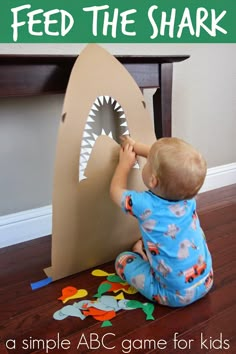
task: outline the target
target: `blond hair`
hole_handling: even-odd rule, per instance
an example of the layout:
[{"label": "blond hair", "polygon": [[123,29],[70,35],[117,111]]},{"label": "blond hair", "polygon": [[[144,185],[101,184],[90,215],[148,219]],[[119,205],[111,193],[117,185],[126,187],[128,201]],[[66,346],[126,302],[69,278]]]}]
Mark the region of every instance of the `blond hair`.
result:
[{"label": "blond hair", "polygon": [[205,160],[202,156],[196,149],[186,142],[177,138],[161,138],[152,145],[149,156],[149,160],[151,164],[153,174],[157,177],[159,183],[158,186],[161,195],[167,199],[174,200],[178,200],[191,199],[197,194],[203,183],[205,178],[207,169]]}]

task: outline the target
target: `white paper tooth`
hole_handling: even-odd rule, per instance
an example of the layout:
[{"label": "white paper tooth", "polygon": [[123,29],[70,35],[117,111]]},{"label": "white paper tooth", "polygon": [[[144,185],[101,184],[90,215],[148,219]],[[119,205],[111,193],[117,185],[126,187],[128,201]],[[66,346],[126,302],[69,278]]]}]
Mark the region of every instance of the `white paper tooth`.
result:
[{"label": "white paper tooth", "polygon": [[[84,153],[88,153],[90,156],[92,149],[93,148],[84,148],[83,151],[84,149]],[[81,150],[82,152],[82,149]]]},{"label": "white paper tooth", "polygon": [[126,118],[125,114],[123,114],[118,118]]},{"label": "white paper tooth", "polygon": [[95,120],[89,116],[88,117],[87,122],[95,122]]},{"label": "white paper tooth", "polygon": [[90,109],[89,116],[96,116],[96,114],[91,110]]},{"label": "white paper tooth", "polygon": [[95,140],[98,138],[98,137],[99,136],[94,133],[92,133]]},{"label": "white paper tooth", "polygon": [[140,169],[138,162],[136,162],[136,163],[133,167],[133,168],[138,169]]},{"label": "white paper tooth", "polygon": [[90,157],[89,154],[83,154],[82,157],[86,160],[83,162],[87,161],[87,163]]},{"label": "white paper tooth", "polygon": [[86,165],[84,168],[80,168],[79,172],[82,173],[86,172],[85,171]]},{"label": "white paper tooth", "polygon": [[108,135],[108,138],[109,136],[112,140],[113,138],[112,132],[111,131]]},{"label": "white paper tooth", "polygon": [[126,120],[124,123],[120,124],[120,126],[126,126],[127,128],[128,125]]},{"label": "white paper tooth", "polygon": [[84,171],[87,166],[87,162],[80,162],[80,168],[81,172],[83,169]]},{"label": "white paper tooth", "polygon": [[79,182],[83,180],[87,179],[87,178],[82,171],[81,173],[80,171],[79,178]]},{"label": "white paper tooth", "polygon": [[115,100],[113,100],[115,99],[111,97],[111,104],[113,104]]},{"label": "white paper tooth", "polygon": [[95,140],[88,139],[89,144],[93,147],[95,144]]},{"label": "white paper tooth", "polygon": [[115,111],[117,108],[121,108],[119,103],[117,102],[114,108]]},{"label": "white paper tooth", "polygon": [[109,103],[109,100],[110,96],[104,96],[107,103]]},{"label": "white paper tooth", "polygon": [[122,135],[129,135],[129,133],[130,135],[129,130],[126,130]]},{"label": "white paper tooth", "polygon": [[90,130],[93,129],[90,125],[86,124],[84,129]]},{"label": "white paper tooth", "polygon": [[100,103],[97,97],[94,103],[98,106],[100,106]]},{"label": "white paper tooth", "polygon": [[84,131],[83,134],[83,138],[87,138],[92,136],[88,133],[88,132]]},{"label": "white paper tooth", "polygon": [[81,148],[81,154],[88,153],[87,148]]},{"label": "white paper tooth", "polygon": [[119,112],[123,112],[123,108],[121,107],[117,110]]},{"label": "white paper tooth", "polygon": [[88,144],[89,143],[85,140],[82,140],[81,146],[87,146]]},{"label": "white paper tooth", "polygon": [[99,111],[98,110],[98,108],[94,105],[96,104],[93,104],[92,109],[93,110]]},{"label": "white paper tooth", "polygon": [[88,161],[83,154],[82,156],[81,154],[80,159],[81,164],[82,163],[86,163]]},{"label": "white paper tooth", "polygon": [[99,96],[99,99],[101,103],[102,106],[104,101],[104,96]]},{"label": "white paper tooth", "polygon": [[104,129],[102,129],[101,134],[102,135],[106,135],[106,133]]}]

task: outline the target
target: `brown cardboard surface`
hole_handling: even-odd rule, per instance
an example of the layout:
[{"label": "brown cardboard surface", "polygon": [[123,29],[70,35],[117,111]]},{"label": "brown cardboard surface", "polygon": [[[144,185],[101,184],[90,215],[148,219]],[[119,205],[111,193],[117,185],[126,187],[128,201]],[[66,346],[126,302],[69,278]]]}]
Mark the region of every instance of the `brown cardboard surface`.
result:
[{"label": "brown cardboard surface", "polygon": [[[109,53],[97,45],[91,44],[85,48],[76,61],[71,73],[65,97],[61,121],[59,129],[55,165],[53,198],[52,267],[45,269],[46,274],[56,280],[114,259],[121,251],[128,250],[140,236],[136,220],[132,217],[123,213],[111,200],[109,194],[109,188],[111,179],[118,160],[119,147],[118,142],[118,136],[128,132],[136,140],[151,144],[155,139],[152,123],[144,103],[144,98],[138,86],[123,66]],[[132,169],[129,178],[129,188],[140,190],[145,189],[141,177],[141,169],[145,160],[139,157],[138,162],[140,169]],[[98,111],[109,104],[108,110],[115,113],[105,117],[103,113]]]}]

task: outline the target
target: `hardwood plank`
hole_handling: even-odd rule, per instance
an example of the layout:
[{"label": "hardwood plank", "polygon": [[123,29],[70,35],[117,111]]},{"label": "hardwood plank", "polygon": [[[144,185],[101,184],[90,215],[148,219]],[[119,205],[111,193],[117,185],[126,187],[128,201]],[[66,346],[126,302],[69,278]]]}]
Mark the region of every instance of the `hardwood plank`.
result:
[{"label": "hardwood plank", "polygon": [[[60,308],[51,298],[51,304],[48,305],[48,309],[44,306],[39,307],[39,313],[40,313],[33,324],[32,315],[35,311],[29,311],[22,316],[17,316],[15,319],[15,323],[11,323],[11,326],[7,328],[6,335],[10,335],[12,333],[21,333],[21,335],[17,337],[17,342],[21,343],[23,339],[32,337],[35,338],[36,336],[43,339],[50,338],[56,338],[55,334],[60,333],[61,338],[67,338],[70,340],[72,348],[76,347],[83,333],[86,333],[89,339],[89,334],[96,333],[101,336],[104,331],[104,329],[92,319],[86,319],[86,323],[73,318],[67,319],[62,322],[53,321],[51,316],[53,312]],[[122,335],[126,338],[126,333],[131,332],[136,329],[136,323],[138,323],[141,328],[147,324],[144,314],[139,310],[137,310],[132,313],[132,321],[130,321],[130,313],[126,312],[122,312],[113,320],[114,326],[109,330],[118,338]],[[168,315],[181,310],[172,309],[165,307],[157,306],[155,310],[155,315],[159,324],[160,319],[164,318]],[[225,274],[230,276],[233,266],[229,267],[218,275],[217,276],[217,281],[219,284],[223,281],[224,287],[226,284]],[[81,353],[84,347],[86,350],[86,345],[81,345],[80,351]],[[51,314],[45,313],[50,308],[51,310]],[[221,289],[221,297],[225,290],[226,289]],[[231,280],[229,277],[227,284],[231,284]],[[46,334],[44,328],[49,328],[49,330]],[[19,346],[16,352],[21,354]],[[74,333],[72,328],[78,329]],[[26,330],[30,327],[30,331]],[[106,342],[109,343],[109,338]],[[22,328],[22,322],[24,326]]]},{"label": "hardwood plank", "polygon": [[[84,337],[88,342],[90,335],[99,336],[100,348],[96,349],[96,353],[104,353],[108,352],[121,353],[123,340],[128,346],[129,340],[138,346],[144,339],[167,340],[167,349],[159,351],[171,353],[173,346],[173,336],[175,332],[179,333],[179,339],[196,339],[192,343],[192,352],[199,353],[199,335],[201,331],[206,336],[210,337],[222,332],[225,338],[230,338],[231,349],[219,352],[236,353],[235,314],[236,276],[236,215],[235,211],[236,191],[236,185],[211,192],[202,198],[203,203],[200,216],[213,257],[214,271],[214,286],[210,293],[203,299],[185,308],[175,309],[156,305],[154,311],[155,321],[146,321],[144,313],[140,310],[126,311],[120,311],[112,321],[113,327],[101,328],[101,323],[97,322],[92,318],[88,318],[83,321],[79,319],[70,317],[62,321],[55,321],[52,317],[53,313],[64,306],[57,299],[60,295],[62,288],[69,285],[87,289],[89,294],[86,298],[92,298],[98,286],[103,279],[92,276],[89,270],[55,282],[44,288],[32,292],[30,282],[39,280],[46,277],[42,269],[50,264],[50,237],[46,237],[3,249],[0,250],[1,263],[0,284],[0,306],[1,310],[0,327],[1,338],[0,347],[0,353],[46,353],[42,346],[48,340],[54,341],[59,336],[60,340],[67,339],[70,344],[70,349],[66,350],[67,353],[82,353],[95,351],[84,343]],[[6,351],[5,340],[15,338],[17,344],[16,349]],[[34,339],[40,339],[39,348],[36,344],[31,348],[23,348],[23,339],[29,342]],[[109,263],[98,267],[109,272],[114,272],[114,263]],[[112,351],[103,347],[101,341],[105,334],[105,346],[116,346]],[[147,351],[138,350],[134,348],[132,352],[144,353],[157,352],[151,349]],[[129,297],[145,302],[144,298],[138,294]],[[50,352],[62,354],[65,350],[58,348]],[[227,200],[227,203],[219,204],[220,200]],[[77,347],[82,338],[83,343],[77,350]],[[204,349],[200,352],[212,352]],[[178,353],[177,349],[172,353]]]},{"label": "hardwood plank", "polygon": [[[194,327],[198,324],[206,321],[217,314],[224,312],[227,308],[231,308],[235,304],[233,290],[236,285],[236,281],[214,292],[214,301],[212,297],[213,293],[188,307],[173,311],[158,320],[152,322],[140,323],[141,319],[140,317],[132,319],[133,321],[141,325],[137,327],[134,322],[131,331],[128,327],[128,321],[124,321],[125,331],[123,327],[124,335],[110,342],[110,345],[115,345],[114,353],[120,353],[120,347],[123,340],[129,340],[133,342],[137,339],[141,340],[148,339],[153,339],[156,341],[163,339],[168,342],[173,340],[174,333],[178,332],[180,335],[189,329],[189,328]],[[98,349],[97,353],[102,354],[104,351]],[[226,300],[224,294],[230,295]],[[147,353],[144,351],[140,351],[140,353]],[[223,297],[226,301],[221,301]]]},{"label": "hardwood plank", "polygon": [[[194,327],[194,329],[190,329],[181,335],[176,335],[177,341],[169,341],[166,349],[169,354],[173,354],[177,351],[183,350],[187,353],[192,353],[199,354],[203,352],[208,352],[214,349],[214,351],[224,349],[228,349],[228,352],[234,353],[231,351],[229,351],[231,347],[230,340],[235,332],[234,322],[236,315],[236,303],[234,305],[219,313],[212,317],[208,320],[198,326]],[[145,353],[155,353],[155,351],[149,351]],[[229,325],[230,322],[233,325]]]},{"label": "hardwood plank", "polygon": [[214,210],[207,213],[203,213],[203,214],[199,213],[199,217],[201,222],[202,227],[205,232],[221,225],[221,224],[225,224],[230,223],[235,221],[236,209],[236,204],[232,204],[232,205],[226,207],[222,207],[221,209]]},{"label": "hardwood plank", "polygon": [[236,201],[236,184],[234,184],[221,188],[217,189],[217,192],[214,190],[207,192],[202,193],[197,196],[197,202],[198,208],[202,211],[206,211],[221,208],[225,201],[231,203],[235,203]]},{"label": "hardwood plank", "polygon": [[34,279],[38,280],[38,277],[45,277],[41,271],[50,264],[51,260],[51,237],[45,237],[40,239],[23,243],[15,246],[7,247],[2,251],[0,255],[2,264],[4,264],[4,267],[1,267],[0,277],[0,281],[1,287],[6,284],[19,282],[29,278],[32,282]]},{"label": "hardwood plank", "polygon": [[[33,307],[37,307],[41,304],[46,304],[53,301],[54,302],[61,295],[61,291],[64,287],[69,285],[74,286],[78,288],[85,288],[89,293],[89,297],[95,294],[97,288],[102,280],[98,277],[94,277],[90,274],[91,270],[75,275],[71,276],[56,282],[38,290],[32,291],[30,287],[30,281],[27,279],[21,282],[15,283],[11,283],[7,286],[1,287],[0,292],[0,304],[3,309],[1,312],[1,321],[6,320],[9,316],[13,316],[20,315],[26,312]],[[106,269],[109,273],[114,271],[114,266],[113,262],[106,265]],[[41,277],[34,280],[41,280],[46,275],[40,270]],[[3,307],[6,300],[6,293],[7,297],[8,306]],[[61,303],[58,301],[57,305]],[[103,269],[105,268],[101,266]]]},{"label": "hardwood plank", "polygon": [[5,343],[1,342],[0,343],[0,353],[3,354],[8,354],[8,352],[6,348]]},{"label": "hardwood plank", "polygon": [[[50,309],[50,316],[57,310],[63,306],[60,302],[55,299],[60,296],[61,290],[64,286],[70,285],[78,287],[78,286],[86,288],[89,293],[88,297],[91,298],[96,292],[96,290],[101,280],[93,277],[87,272],[83,272],[80,277],[76,276],[64,279],[51,285],[33,292],[29,288],[27,282],[18,286],[18,292],[14,291],[15,286],[14,284],[6,289],[1,290],[0,295],[1,300],[0,304],[3,309],[1,312],[1,327],[4,335],[8,336],[12,333],[17,331],[23,332],[28,328],[20,325],[27,323],[27,318],[31,317],[33,312],[36,312],[35,307],[41,313],[40,321],[45,321],[44,312]],[[236,269],[235,265],[236,261],[235,260],[231,263],[227,263],[223,269],[217,270],[215,272],[215,276],[216,280],[214,288],[219,288],[235,280],[236,276]],[[166,307],[158,307],[157,314],[158,318],[166,314]],[[9,305],[4,307],[4,294],[8,294],[7,300]],[[105,266],[105,269],[109,272],[114,270],[113,266],[111,263],[109,268]],[[9,324],[7,320],[10,316],[12,320]],[[144,299],[139,295],[139,300],[144,301]],[[6,323],[2,323],[4,319]],[[48,319],[47,314],[45,319]],[[42,299],[44,300],[42,305]],[[31,324],[31,329],[33,325]]]},{"label": "hardwood plank", "polygon": [[[230,339],[230,349],[231,353],[236,353],[236,336],[234,332],[234,336],[231,338]],[[222,349],[220,352],[220,353],[227,354],[229,353],[229,350],[225,349],[227,350]],[[214,350],[210,350],[209,353],[213,353],[214,352],[215,354],[215,350],[213,349]]]},{"label": "hardwood plank", "polygon": [[221,238],[228,237],[226,236],[230,233],[236,233],[236,219],[235,221],[229,222],[228,223],[219,225],[212,229],[208,230],[205,232],[206,238],[209,244],[213,241]]}]

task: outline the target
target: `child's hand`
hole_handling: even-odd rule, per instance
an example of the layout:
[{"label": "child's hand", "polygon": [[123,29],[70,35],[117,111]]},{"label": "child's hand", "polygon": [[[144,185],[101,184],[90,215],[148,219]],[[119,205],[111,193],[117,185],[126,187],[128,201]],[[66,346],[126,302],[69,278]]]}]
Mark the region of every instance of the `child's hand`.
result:
[{"label": "child's hand", "polygon": [[148,261],[148,259],[143,249],[144,249],[144,245],[142,239],[139,239],[134,245],[132,249],[133,252],[136,252],[140,254],[145,261]]},{"label": "child's hand", "polygon": [[135,140],[134,140],[128,135],[124,135],[126,136],[120,136],[121,144],[121,145],[123,148],[128,144],[134,146],[135,144]]},{"label": "child's hand", "polygon": [[121,147],[120,151],[119,160],[119,164],[123,166],[125,168],[131,169],[133,167],[136,162],[136,155],[133,149],[133,146],[129,144],[126,144],[124,148]]}]

